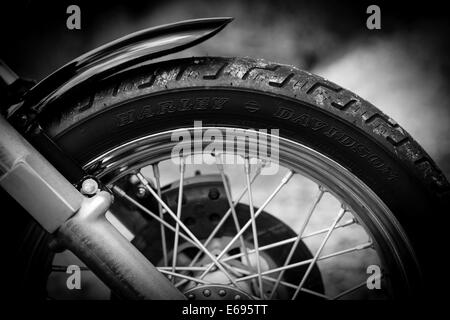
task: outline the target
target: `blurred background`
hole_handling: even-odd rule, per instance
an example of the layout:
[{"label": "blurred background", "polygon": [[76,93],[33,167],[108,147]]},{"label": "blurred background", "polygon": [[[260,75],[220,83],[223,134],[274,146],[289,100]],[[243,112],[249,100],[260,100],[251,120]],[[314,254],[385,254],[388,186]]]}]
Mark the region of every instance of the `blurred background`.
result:
[{"label": "blurred background", "polygon": [[[116,38],[143,28],[194,18],[221,16],[231,16],[236,18],[226,29],[210,40],[174,56],[248,56],[293,65],[324,77],[354,92],[372,103],[401,124],[428,152],[448,177],[450,176],[450,126],[449,79],[450,75],[449,38],[450,23],[444,5],[434,1],[417,3],[401,1],[395,3],[379,1],[327,1],[319,0],[312,2],[301,0],[267,1],[249,1],[175,0],[135,2],[65,0],[56,2],[15,0],[12,4],[4,0],[0,6],[1,57],[21,76],[39,80],[63,64],[83,53]],[[293,200],[288,191],[268,210],[275,212],[289,201],[293,201],[293,209],[311,199],[313,187],[303,182],[305,192]],[[81,7],[81,30],[67,30],[66,25],[66,7],[75,3]],[[381,30],[366,29],[367,8],[372,3],[381,7]],[[342,261],[340,273],[352,273],[352,267]],[[341,279],[334,274],[330,276],[339,290]],[[330,200],[323,205],[323,212],[336,205]],[[166,179],[168,183],[178,178],[174,170]],[[233,185],[241,185],[238,178],[229,173]],[[264,194],[256,193],[256,204],[264,199]],[[286,212],[283,220],[290,225],[294,225]],[[321,228],[321,220],[313,224],[314,229]],[[366,255],[367,262],[376,258]]]}]

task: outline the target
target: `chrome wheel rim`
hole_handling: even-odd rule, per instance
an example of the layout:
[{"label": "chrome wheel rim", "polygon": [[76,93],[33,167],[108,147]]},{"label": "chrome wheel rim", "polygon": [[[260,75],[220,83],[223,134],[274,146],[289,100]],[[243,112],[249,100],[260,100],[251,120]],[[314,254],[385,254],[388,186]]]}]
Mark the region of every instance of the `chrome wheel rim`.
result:
[{"label": "chrome wheel rim", "polygon": [[[318,186],[316,197],[306,215],[312,216],[325,193],[341,202],[341,208],[329,228],[304,234],[307,225],[301,228],[301,232],[297,239],[306,239],[317,234],[326,235],[312,260],[304,263],[313,266],[321,261],[350,252],[374,248],[383,268],[395,266],[403,277],[401,282],[408,286],[409,280],[407,271],[402,261],[402,256],[406,252],[414,258],[414,253],[404,232],[390,210],[372,190],[352,173],[328,157],[306,146],[292,140],[279,137],[279,161],[286,173],[269,200],[273,199],[285,184],[289,182],[294,174],[307,178]],[[148,167],[159,169],[158,164],[169,160],[171,151],[177,142],[170,140],[174,132],[186,131],[193,132],[194,128],[183,128],[150,135],[127,142],[89,161],[83,168],[88,172],[95,175],[111,188],[116,195],[124,199],[115,185],[118,180],[128,175],[138,173],[138,178],[149,191],[153,190],[156,199],[162,182],[153,174],[153,183],[159,185],[156,191],[151,188],[143,168]],[[326,299],[343,299],[364,287],[368,282],[356,283],[338,293],[322,293],[312,292],[304,287],[305,279],[296,284],[283,282],[283,268],[293,264],[286,259],[287,263],[277,268],[280,270],[267,273],[256,266],[256,272],[237,279],[239,283],[248,279],[257,279],[260,291],[264,285],[263,281],[270,281],[275,289],[279,286],[286,286],[296,290],[292,298],[296,298],[299,292],[304,292]],[[328,239],[337,228],[345,228],[349,220],[342,222],[345,214],[351,214],[369,237],[369,241],[326,255],[321,255],[323,247],[327,244]],[[193,239],[180,221],[173,230],[178,243],[180,235]],[[165,266],[159,269],[174,280],[176,274],[176,266]],[[227,272],[219,254],[216,263],[210,263],[208,267],[214,266],[223,268]],[[274,298],[261,292],[254,292],[252,297],[261,299]],[[252,177],[246,173],[247,180],[245,192],[252,187]],[[245,129],[233,128],[236,135],[245,135]],[[219,127],[205,127],[201,130],[216,129],[223,131],[231,128]],[[172,212],[174,220],[183,213],[180,207],[176,212]],[[286,245],[295,246],[296,239],[286,239]],[[236,149],[237,154],[246,157],[246,150]],[[163,200],[159,199],[159,211],[165,210]],[[197,246],[205,244],[205,239],[196,239]],[[251,222],[255,222],[257,212],[251,212]],[[184,179],[184,169],[180,169],[180,181]],[[389,287],[392,282],[384,277],[383,279]],[[231,203],[239,202],[240,197],[235,197]],[[248,199],[253,209],[252,196]],[[385,290],[391,295],[391,287]],[[255,254],[259,251],[256,243]],[[175,253],[171,261],[176,261]],[[229,285],[237,285],[234,280]],[[124,201],[131,201],[126,196]],[[255,228],[252,223],[249,229]],[[179,168],[183,168],[186,164],[182,164]],[[206,285],[200,281],[198,285]],[[176,247],[172,252],[177,253]],[[179,188],[181,195],[183,188]],[[239,237],[234,241],[238,243]],[[165,225],[161,229],[167,229]]]}]

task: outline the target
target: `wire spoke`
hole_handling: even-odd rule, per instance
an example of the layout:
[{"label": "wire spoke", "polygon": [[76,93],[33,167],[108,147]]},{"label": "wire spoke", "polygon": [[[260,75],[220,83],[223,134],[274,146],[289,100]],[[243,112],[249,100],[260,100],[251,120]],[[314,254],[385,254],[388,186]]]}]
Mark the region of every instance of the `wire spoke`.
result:
[{"label": "wire spoke", "polygon": [[[304,292],[329,300],[330,298],[327,296],[323,294],[304,288],[302,288],[301,291]],[[237,271],[243,274],[247,274],[252,275],[251,271],[241,268],[233,266],[227,265],[229,264],[223,264],[226,266],[230,266],[228,267],[233,268]],[[280,280],[282,281],[279,281],[280,284],[290,288],[297,289],[299,285],[297,285],[290,283]],[[263,275],[262,278],[267,281],[273,282],[277,282],[278,280],[274,278],[269,276]]]},{"label": "wire spoke", "polygon": [[[261,265],[258,238],[256,223],[256,219],[253,204],[253,200],[252,191],[250,183],[250,170],[251,170],[248,156],[245,159],[244,167],[248,192],[249,206],[251,219],[253,238],[255,252],[256,256],[256,260],[258,276],[258,282],[260,297],[264,298],[263,284],[262,280],[261,271]],[[249,262],[249,266],[251,265]],[[242,238],[242,233],[241,236]]]},{"label": "wire spoke", "polygon": [[[285,266],[289,264],[297,248],[299,243],[301,242],[301,238],[316,208],[323,196],[324,192],[324,190],[320,187],[319,186],[319,190],[315,200],[308,213],[302,225],[298,234],[297,238],[292,246],[290,251],[285,261],[283,266]],[[274,285],[270,296],[269,299],[272,299],[275,293],[284,274],[285,270],[284,270],[282,271],[281,271],[277,278],[277,280]]]},{"label": "wire spoke", "polygon": [[[231,206],[214,229],[207,238],[204,244],[206,246],[211,242],[214,237],[226,221],[231,214],[232,212]],[[247,192],[248,188],[246,186],[244,189],[236,200],[233,204],[233,209],[237,205],[242,198]],[[259,166],[256,171],[253,177],[252,178],[251,183],[253,183],[259,175],[261,171],[261,166]],[[200,256],[200,252],[194,258],[191,264],[193,264],[197,261]]]},{"label": "wire spoke", "polygon": [[[283,240],[266,245],[262,246],[259,248],[260,252],[263,251],[275,248],[280,246],[289,244],[296,241],[298,237],[296,236],[294,237],[288,238]],[[226,258],[221,259],[221,261],[227,261],[242,257],[244,253],[238,253],[233,255],[225,257]],[[353,218],[345,222],[336,226],[335,229],[342,228],[355,223]],[[250,254],[254,253],[254,249],[250,249],[249,251],[248,249],[248,254]],[[320,233],[324,233],[328,231],[329,229],[330,228],[326,228],[323,232],[321,231]],[[303,240],[306,237],[302,237]],[[321,259],[320,257],[319,260]]]},{"label": "wire spoke", "polygon": [[[257,211],[254,215],[255,219],[264,209],[267,205],[275,196],[288,181],[290,180],[294,173],[290,170],[285,176],[280,183]],[[225,254],[231,247],[241,234],[243,234],[251,224],[251,220],[250,218],[247,222],[241,229],[233,238],[221,252],[217,257],[217,259],[221,259]],[[202,274],[200,275],[200,279],[204,279],[202,278],[211,270],[212,266],[211,264],[206,271]]]},{"label": "wire spoke", "polygon": [[[185,167],[184,158],[180,158],[180,176],[178,192],[177,213],[177,219],[179,220],[181,219],[182,199],[183,194],[184,178]],[[176,224],[175,233],[173,250],[172,263],[172,272],[175,272],[175,270],[177,259],[178,250],[179,232],[179,223]],[[172,282],[174,282],[174,278],[172,278]]]},{"label": "wire spoke", "polygon": [[318,259],[322,251],[333,231],[335,227],[346,212],[345,208],[343,207],[338,214],[332,225],[329,230],[322,242],[313,259],[310,263],[301,281],[292,298],[292,300],[295,300],[298,294],[305,283],[314,266]]},{"label": "wire spoke", "polygon": [[[312,290],[305,288],[303,288],[299,289],[303,292],[322,298],[328,300],[330,300],[330,296],[329,298],[328,296]],[[298,285],[293,284],[283,281],[279,281],[280,284],[290,288],[297,289],[298,287]],[[264,276],[264,279],[269,281],[274,282],[278,281],[279,280],[271,277]]]},{"label": "wire spoke", "polygon": [[[278,247],[284,245],[294,242],[297,237],[293,237],[291,238],[290,238],[273,243],[263,246],[259,247],[259,252],[263,251]],[[241,253],[238,253],[233,255],[224,258],[219,261],[227,261],[236,259],[241,257],[245,254]],[[248,254],[256,253],[254,249],[250,249],[249,251],[248,249]]]},{"label": "wire spoke", "polygon": [[[175,227],[174,227],[156,215],[138,202],[125,193],[121,188],[117,186],[113,186],[112,191],[119,196],[122,197],[133,204],[134,205],[153,218],[158,221],[171,231],[175,233]],[[198,244],[189,237],[183,233],[179,231],[179,236],[196,247],[200,250],[202,250],[202,248],[198,246]],[[171,266],[170,269],[171,271]]]},{"label": "wire spoke", "polygon": [[[329,228],[323,228],[325,229],[321,229],[303,236],[302,239],[302,240],[328,232],[331,229]],[[356,223],[356,219],[352,218],[348,220],[341,224],[339,224],[334,228],[336,229],[343,228],[352,225]]]},{"label": "wire spoke", "polygon": [[[367,285],[367,281],[364,281],[344,291],[332,298],[332,300],[337,300],[349,294],[354,292],[359,289],[366,286]],[[381,279],[382,277],[382,275],[377,275],[377,276],[372,279]]]},{"label": "wire spoke", "polygon": [[[335,300],[340,299],[364,287],[365,281],[358,284],[338,294],[331,296],[305,288],[313,270],[319,261],[336,257],[356,251],[374,247],[370,237],[368,242],[325,255],[321,255],[335,229],[346,227],[357,223],[356,217],[341,222],[344,215],[348,212],[344,204],[329,227],[305,234],[311,219],[326,191],[320,186],[312,204],[308,210],[296,236],[261,246],[259,244],[258,233],[256,219],[279,192],[290,180],[295,173],[291,170],[283,177],[278,185],[267,197],[262,205],[256,211],[253,205],[252,185],[260,173],[264,163],[260,162],[254,173],[248,156],[244,156],[245,187],[234,201],[223,163],[222,154],[215,154],[216,166],[220,174],[229,208],[205,240],[200,240],[182,221],[183,191],[184,187],[185,163],[184,158],[180,158],[178,199],[176,211],[171,209],[162,198],[161,179],[158,163],[152,164],[155,185],[147,180],[140,171],[136,171],[136,176],[157,201],[158,213],[152,212],[117,186],[112,186],[113,192],[125,199],[160,223],[162,255],[163,260],[157,269],[164,274],[178,287],[188,282],[199,284],[209,284],[214,283],[204,277],[210,272],[218,268],[228,279],[227,284],[237,286],[237,282],[251,281],[255,299],[272,299],[278,297],[280,286],[290,288],[289,292],[294,292],[291,299],[295,300],[301,292],[329,300]],[[232,217],[236,233],[218,254],[212,254],[208,246],[227,221]],[[309,259],[292,263],[296,252],[301,241],[322,234],[326,234],[322,240],[315,254]],[[290,251],[284,259],[276,268],[262,271],[261,252],[283,246]],[[198,250],[191,261],[182,265],[177,265],[181,261],[178,256],[178,249],[180,245],[180,237],[195,246]],[[240,201],[248,193],[248,201],[250,218],[241,226],[236,208]],[[306,268],[298,284],[290,283],[295,281],[284,279],[285,271],[303,266]],[[167,234],[167,230],[174,232],[172,258],[170,262],[167,238],[171,233]],[[250,227],[253,238],[253,248],[246,246],[244,234]],[[239,240],[240,252],[232,255],[226,255],[231,248]],[[52,265],[52,271],[63,272],[67,271],[67,266],[59,265]],[[210,259],[200,266],[196,264],[203,253]],[[174,221],[167,222],[167,213]],[[272,290],[264,294],[264,287]],[[90,270],[86,267],[80,267],[81,270]]]},{"label": "wire spoke", "polygon": [[[216,155],[216,165],[220,173],[221,177],[224,187],[227,199],[232,215],[235,224],[236,232],[240,233],[239,232],[241,228],[240,227],[239,221],[235,210],[235,206],[232,201],[232,198],[227,181],[225,176],[224,169],[221,159],[221,155]],[[247,253],[247,249],[245,243],[242,233],[240,237],[239,237],[241,245],[241,249],[244,254],[244,255],[249,266],[251,265],[249,257]],[[250,182],[246,187],[250,194],[250,190],[251,184]]]},{"label": "wire spoke", "polygon": [[[175,221],[185,232],[197,245],[214,263],[227,277],[234,284],[236,284],[234,280],[227,271],[220,263],[218,260],[198,239],[167,205],[156,193],[151,187],[148,182],[141,173],[137,173],[136,175],[157,201],[160,202],[163,207],[170,215]],[[212,264],[211,267],[212,269]]]},{"label": "wire spoke", "polygon": [[[175,270],[184,271],[202,271],[206,269],[206,267],[197,267],[181,266],[177,266],[176,265]],[[172,269],[173,268],[168,266],[166,267],[157,267],[158,271],[159,270],[171,271]]]},{"label": "wire spoke", "polygon": [[[231,212],[231,207],[227,211],[214,229],[209,235],[206,239],[203,245],[206,247],[212,240],[228,218],[230,216]],[[247,192],[248,188],[246,186],[244,189],[236,200],[233,204],[233,208],[237,207],[236,206],[242,198]],[[254,175],[253,175],[252,179],[250,183],[253,184],[253,183],[259,175],[261,173],[261,169],[262,165],[260,164],[259,164]],[[192,260],[190,264],[188,265],[193,266],[201,256],[201,251],[199,251]],[[187,282],[184,280],[182,280],[176,284],[175,283],[175,287],[178,287],[182,285]]]},{"label": "wire spoke", "polygon": [[[163,261],[164,265],[168,267],[168,255],[167,244],[164,225],[160,222],[160,230],[162,243]],[[152,164],[153,173],[155,178],[157,193],[160,198],[161,196],[161,191],[160,176],[159,167],[157,163],[153,165]],[[163,210],[161,205],[158,201],[158,210],[160,219],[163,220]]]},{"label": "wire spoke", "polygon": [[[156,220],[162,224],[167,228],[175,233],[175,227],[174,227],[165,221],[163,220],[137,201],[125,193],[121,188],[117,186],[113,186],[112,191],[119,196],[125,199]],[[197,244],[196,242],[195,242],[189,237],[183,233],[180,232],[179,235],[181,237],[187,241],[200,249]]]},{"label": "wire spoke", "polygon": [[[129,196],[121,189],[117,186],[113,186],[112,191],[124,198],[159,222],[174,233],[175,228],[135,200]],[[312,262],[313,258],[284,266],[261,272],[262,278],[275,283],[278,279],[267,277],[267,275],[277,272],[305,265]],[[319,257],[315,262],[356,251],[372,247],[373,244],[370,240],[369,242]],[[171,267],[157,267],[160,271],[168,275],[184,279],[183,281],[195,281],[198,283],[208,283],[200,278],[195,278],[171,272]],[[311,233],[302,237],[302,239],[320,234],[351,225],[355,223],[355,219],[351,219],[343,223]],[[259,251],[267,250],[294,242],[299,238],[296,236],[260,247]],[[214,262],[205,267],[195,267],[191,266],[185,267],[176,266],[176,270],[199,271],[209,272],[212,266],[216,265]],[[299,288],[303,292],[319,296],[328,299],[330,298],[313,291],[280,280],[280,284],[296,289]],[[216,257],[223,263],[243,256],[244,254],[240,253],[220,259],[224,256],[221,251],[222,256]],[[193,241],[190,237],[181,232],[178,235],[201,250],[197,242]],[[258,277],[258,274],[250,274],[250,275],[236,279],[235,282],[240,282],[250,280]],[[349,289],[332,299],[337,299],[356,290],[364,284],[359,285]],[[262,208],[266,206],[268,201],[272,199],[282,186],[281,183],[266,201]],[[54,265],[51,270],[58,272],[66,271],[67,267]],[[248,221],[245,226],[240,230],[242,234],[248,227]],[[253,254],[257,250],[250,249],[247,254]],[[230,243],[234,243],[237,238],[227,245],[231,247]],[[261,210],[259,210],[254,214],[257,216]],[[80,267],[84,270],[90,270],[85,267]],[[289,173],[285,178],[290,179]],[[241,198],[247,189],[242,192]],[[227,252],[227,247],[222,252]],[[230,208],[228,212],[231,212]]]},{"label": "wire spoke", "polygon": [[[370,240],[369,242],[355,246],[354,247],[342,250],[319,257],[316,262],[320,261],[345,254],[357,251],[366,249],[372,247],[373,244]],[[286,266],[279,267],[268,270],[262,272],[262,275],[266,275],[278,272],[285,270],[294,268],[309,264],[315,259],[313,258],[309,259],[290,264]],[[256,273],[251,275],[237,279],[236,282],[246,281],[253,278],[257,277]],[[227,260],[223,259],[222,262]],[[251,253],[251,251],[248,252]]]},{"label": "wire spoke", "polygon": [[[228,210],[207,238],[205,242],[204,241],[204,246],[207,246],[212,240],[223,225],[226,221],[232,212],[231,207]],[[246,186],[233,204],[233,207],[235,207],[246,193],[247,193],[248,188]],[[252,178],[251,183],[252,184],[260,174],[262,165],[258,165],[258,166],[254,175]],[[195,264],[198,260],[201,255],[201,251],[199,251],[193,259],[189,265],[191,266]],[[183,281],[185,280],[181,280],[180,282],[175,285],[177,287],[187,282]]]},{"label": "wire spoke", "polygon": [[210,283],[204,280],[193,277],[178,273],[170,271],[164,269],[160,269],[159,271],[164,274],[166,274],[172,277],[172,278],[179,277],[177,278],[182,278],[186,280],[191,281],[202,284],[208,284]]}]

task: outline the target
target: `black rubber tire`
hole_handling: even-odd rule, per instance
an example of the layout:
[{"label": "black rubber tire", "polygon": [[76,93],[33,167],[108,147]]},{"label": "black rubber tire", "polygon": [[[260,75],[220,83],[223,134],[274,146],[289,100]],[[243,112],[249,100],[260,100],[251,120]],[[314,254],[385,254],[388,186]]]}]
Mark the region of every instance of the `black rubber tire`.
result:
[{"label": "black rubber tire", "polygon": [[[435,254],[439,253],[439,221],[448,202],[450,188],[447,180],[429,156],[398,124],[375,107],[358,96],[322,78],[289,66],[275,64],[247,58],[207,58],[181,59],[157,63],[125,72],[97,85],[77,96],[60,102],[39,117],[40,123],[62,148],[77,161],[82,164],[105,151],[125,141],[155,132],[192,125],[194,120],[202,120],[204,126],[222,125],[255,128],[280,128],[280,135],[295,140],[328,156],[352,172],[375,192],[392,211],[405,231],[414,248],[423,272],[426,286],[440,282],[435,272]],[[417,285],[408,294],[416,295],[424,290],[418,278]]]}]

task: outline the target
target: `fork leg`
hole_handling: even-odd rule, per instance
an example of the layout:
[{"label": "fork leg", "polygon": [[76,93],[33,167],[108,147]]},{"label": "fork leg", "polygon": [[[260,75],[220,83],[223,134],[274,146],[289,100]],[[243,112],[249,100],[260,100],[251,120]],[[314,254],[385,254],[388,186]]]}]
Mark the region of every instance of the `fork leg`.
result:
[{"label": "fork leg", "polygon": [[0,184],[17,202],[21,204],[46,231],[55,235],[57,245],[70,250],[76,255],[107,285],[119,296],[128,299],[185,299],[184,295],[179,291],[126,239],[110,224],[105,215],[112,201],[112,197],[108,192],[102,191],[91,198],[86,198],[74,187],[28,142],[0,115]]},{"label": "fork leg", "polygon": [[81,208],[76,215],[65,222],[57,231],[56,238],[62,245],[70,250],[77,256],[103,281],[116,293],[122,298],[129,299],[185,299],[184,295],[173,286],[168,279],[164,276],[127,240],[113,227],[105,217],[105,213],[109,207],[112,197],[109,193],[103,191],[92,198],[87,198],[83,203]]}]

